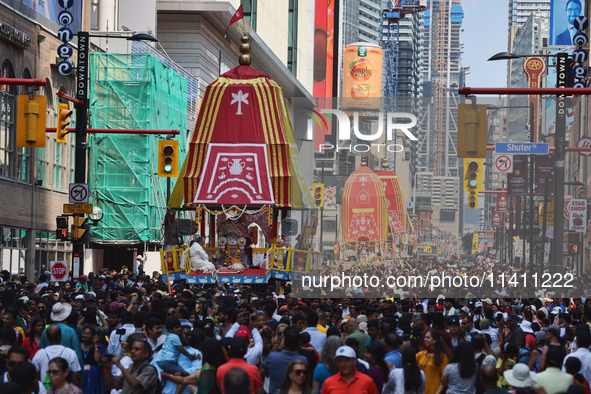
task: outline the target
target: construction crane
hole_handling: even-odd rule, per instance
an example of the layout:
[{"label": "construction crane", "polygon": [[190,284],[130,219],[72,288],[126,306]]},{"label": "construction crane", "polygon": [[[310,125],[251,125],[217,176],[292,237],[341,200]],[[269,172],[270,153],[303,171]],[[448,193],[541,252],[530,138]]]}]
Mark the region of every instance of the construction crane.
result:
[{"label": "construction crane", "polygon": [[[427,9],[427,0],[395,0],[396,4],[391,10],[383,10],[382,15],[383,19],[388,21],[388,27],[386,49],[386,75],[385,92],[384,97],[386,98],[385,109],[386,112],[397,112],[398,98],[399,68],[400,36],[400,20],[406,15],[426,11]],[[392,168],[396,172],[396,152],[393,152]],[[396,142],[397,136],[395,129],[394,134],[394,141]],[[393,39],[394,29],[396,33],[395,40]]]}]

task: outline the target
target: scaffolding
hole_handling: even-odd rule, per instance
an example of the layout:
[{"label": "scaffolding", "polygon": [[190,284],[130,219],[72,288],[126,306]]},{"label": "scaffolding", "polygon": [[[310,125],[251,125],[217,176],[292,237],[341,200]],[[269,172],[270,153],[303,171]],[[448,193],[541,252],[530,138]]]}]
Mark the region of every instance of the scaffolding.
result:
[{"label": "scaffolding", "polygon": [[[166,179],[157,177],[158,141],[165,136],[147,135],[123,135],[97,134],[89,136],[89,169],[88,180],[91,192],[90,202],[102,209],[104,216],[97,226],[91,227],[91,238],[96,242],[121,240],[129,242],[160,242],[162,236],[161,227],[166,205]],[[189,84],[187,78],[182,76],[174,69],[167,67],[150,53],[114,54],[93,52],[90,56],[90,78],[89,91],[92,128],[141,129],[180,129],[180,135],[176,137],[180,142],[179,162],[183,163],[186,153],[188,101],[198,92],[188,92],[188,86],[197,86],[196,80]]]}]

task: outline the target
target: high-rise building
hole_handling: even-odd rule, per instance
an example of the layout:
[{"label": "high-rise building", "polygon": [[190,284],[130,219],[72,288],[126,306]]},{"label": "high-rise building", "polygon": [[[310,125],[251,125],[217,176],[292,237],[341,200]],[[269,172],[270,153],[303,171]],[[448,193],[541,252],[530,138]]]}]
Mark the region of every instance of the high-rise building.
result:
[{"label": "high-rise building", "polygon": [[[514,52],[513,43],[518,31],[526,22],[532,12],[540,11],[544,11],[549,13],[551,0],[509,0],[508,11],[508,52]],[[510,86],[510,76],[512,73],[512,68],[516,63],[512,61],[507,61],[507,86]]]},{"label": "high-rise building", "polygon": [[431,196],[431,204],[434,206],[447,207],[445,208],[457,209],[460,203],[460,185],[457,177],[452,177],[438,176],[431,172],[419,172],[416,177],[417,189],[423,192],[428,192]]},{"label": "high-rise building", "polygon": [[424,100],[425,109],[421,124],[421,132],[418,151],[419,157],[419,166],[421,170],[434,172],[438,176],[459,176],[459,167],[456,152],[457,135],[456,124],[458,96],[457,89],[463,82],[463,70],[461,64],[461,36],[463,13],[462,0],[429,0],[428,9],[424,14],[424,38],[422,46],[423,56],[423,72],[424,96],[430,98]]},{"label": "high-rise building", "polygon": [[[533,11],[550,11],[550,6],[551,0],[509,0],[508,25],[509,33],[512,26],[523,26]],[[511,45],[510,41],[509,45]]]},{"label": "high-rise building", "polygon": [[[423,56],[423,106],[422,115],[418,118],[420,129],[417,144],[410,154],[418,156],[416,160],[418,164],[416,170],[417,177],[416,188],[417,192],[430,191],[433,195],[433,205],[456,208],[462,203],[460,196],[461,172],[461,163],[458,159],[456,146],[457,142],[457,105],[460,100],[456,90],[464,84],[464,70],[461,64],[462,45],[461,40],[463,15],[462,0],[429,0],[427,4],[428,9],[424,13],[423,39],[421,49]],[[418,182],[418,178],[432,173],[432,182]],[[460,217],[458,224],[462,222]]]},{"label": "high-rise building", "polygon": [[[512,43],[513,53],[520,55],[540,54],[549,36],[549,12],[545,11],[535,12],[530,14],[523,26],[518,31]],[[527,140],[525,134],[526,130],[528,98],[527,96],[512,95],[509,98],[509,106],[514,107],[508,110],[508,133],[507,137],[509,142],[518,142]],[[528,83],[523,71],[524,59],[520,58],[511,60],[510,74],[508,75],[509,87],[527,87]]]},{"label": "high-rise building", "polygon": [[375,44],[379,44],[380,40],[380,29],[382,20],[381,15],[382,8],[381,7],[381,0],[359,0],[359,20],[358,24],[359,26],[359,40],[362,42],[367,42]]}]

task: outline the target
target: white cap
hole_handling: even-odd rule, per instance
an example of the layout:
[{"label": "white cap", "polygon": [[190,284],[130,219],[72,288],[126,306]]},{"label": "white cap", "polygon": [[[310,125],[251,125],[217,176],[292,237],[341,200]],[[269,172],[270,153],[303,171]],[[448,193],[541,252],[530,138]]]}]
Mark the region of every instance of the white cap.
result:
[{"label": "white cap", "polygon": [[338,357],[344,357],[357,359],[356,354],[352,347],[346,346],[342,346],[337,349],[337,350],[335,354],[335,358]]},{"label": "white cap", "polygon": [[483,303],[479,301],[477,301],[474,305],[475,308],[482,307],[483,307]]},{"label": "white cap", "polygon": [[554,314],[558,314],[562,313],[562,309],[559,307],[554,307],[551,313]]},{"label": "white cap", "polygon": [[84,300],[85,298],[83,294],[80,294],[76,296],[75,299],[76,300]]}]

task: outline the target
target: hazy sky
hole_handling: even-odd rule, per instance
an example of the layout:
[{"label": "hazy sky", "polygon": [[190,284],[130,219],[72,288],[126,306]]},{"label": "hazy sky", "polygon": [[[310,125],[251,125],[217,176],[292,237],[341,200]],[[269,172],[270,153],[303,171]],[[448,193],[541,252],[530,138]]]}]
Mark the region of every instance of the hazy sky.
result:
[{"label": "hazy sky", "polygon": [[499,52],[507,51],[508,35],[508,0],[463,0],[463,6],[464,14],[462,40],[464,44],[464,52],[462,58],[462,66],[471,68],[466,78],[466,85],[470,87],[506,87],[506,77],[507,61],[499,61],[487,62],[488,58]]}]

